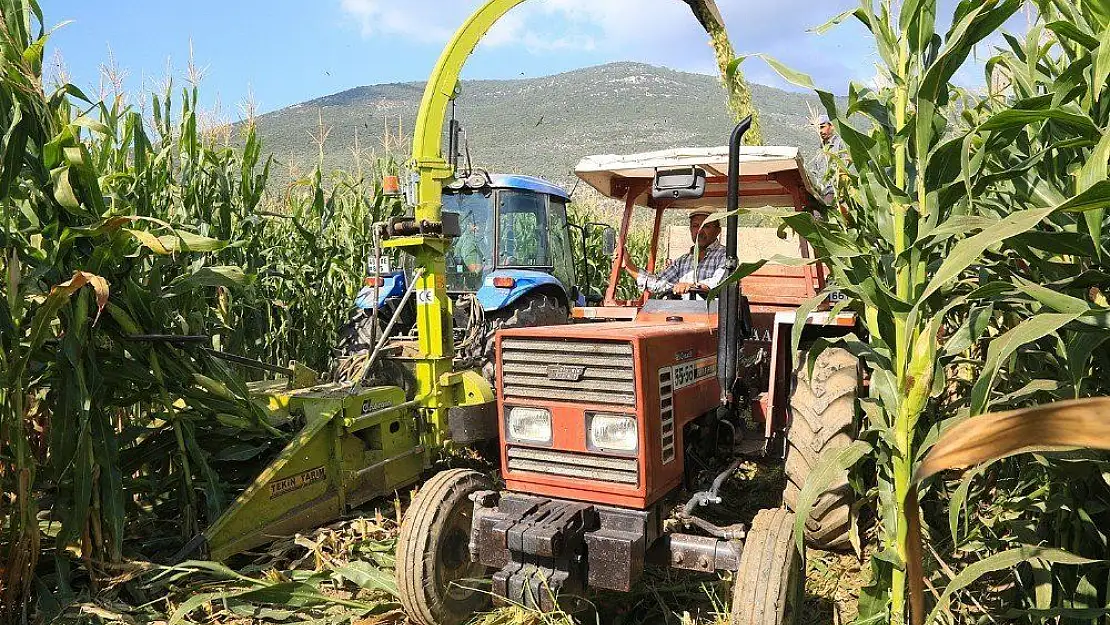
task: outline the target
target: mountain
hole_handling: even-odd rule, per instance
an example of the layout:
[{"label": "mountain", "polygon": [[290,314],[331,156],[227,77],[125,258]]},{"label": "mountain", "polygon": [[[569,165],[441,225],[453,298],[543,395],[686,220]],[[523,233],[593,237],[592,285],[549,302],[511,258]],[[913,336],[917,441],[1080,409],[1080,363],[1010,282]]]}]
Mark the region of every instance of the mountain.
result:
[{"label": "mountain", "polygon": [[[464,81],[455,114],[465,127],[474,164],[492,171],[538,175],[563,185],[574,186],[573,167],[581,157],[594,154],[628,153],[685,146],[724,146],[733,124],[726,105],[725,93],[715,77],[635,63],[613,63],[540,78]],[[280,163],[292,162],[302,171],[316,161],[321,125],[329,131],[324,146],[325,168],[351,169],[355,151],[381,150],[388,132],[395,144],[400,135],[406,153],[425,83],[414,82],[363,86],[259,116],[257,124],[266,147]],[[817,133],[808,123],[815,97],[752,84],[754,101],[762,116],[765,143],[798,146],[811,155],[818,147]]]}]

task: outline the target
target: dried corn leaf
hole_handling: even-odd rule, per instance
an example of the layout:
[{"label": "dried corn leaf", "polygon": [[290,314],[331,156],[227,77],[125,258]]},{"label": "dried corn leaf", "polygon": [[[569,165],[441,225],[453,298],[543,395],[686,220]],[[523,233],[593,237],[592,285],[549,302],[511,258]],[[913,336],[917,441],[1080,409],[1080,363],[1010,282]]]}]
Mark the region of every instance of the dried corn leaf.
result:
[{"label": "dried corn leaf", "polygon": [[969,419],[945,432],[917,469],[915,480],[919,482],[939,472],[950,469],[964,469],[1024,452],[1045,451],[1081,447],[1110,450],[1110,398],[1093,398],[1049,404],[1032,408],[983,415]]}]

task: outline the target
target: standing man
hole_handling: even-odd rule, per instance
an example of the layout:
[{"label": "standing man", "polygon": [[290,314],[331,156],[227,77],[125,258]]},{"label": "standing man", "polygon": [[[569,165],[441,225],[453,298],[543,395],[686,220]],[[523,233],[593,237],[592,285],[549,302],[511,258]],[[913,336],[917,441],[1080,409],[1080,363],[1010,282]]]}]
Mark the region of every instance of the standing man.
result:
[{"label": "standing man", "polygon": [[828,115],[822,114],[816,122],[822,143],[820,154],[814,159],[812,172],[816,179],[822,198],[827,205],[832,205],[835,198],[835,186],[838,174],[838,169],[834,156],[847,160],[847,152],[842,140],[836,133]]},{"label": "standing man", "polygon": [[691,251],[678,259],[658,275],[642,270],[634,264],[626,250],[623,254],[623,268],[635,278],[639,287],[648,290],[657,295],[672,293],[676,295],[682,295],[694,291],[704,291],[715,287],[727,277],[727,261],[726,248],[717,241],[722,231],[719,221],[703,224],[712,211],[704,210],[695,210],[690,216],[689,224],[691,239],[695,244]]}]

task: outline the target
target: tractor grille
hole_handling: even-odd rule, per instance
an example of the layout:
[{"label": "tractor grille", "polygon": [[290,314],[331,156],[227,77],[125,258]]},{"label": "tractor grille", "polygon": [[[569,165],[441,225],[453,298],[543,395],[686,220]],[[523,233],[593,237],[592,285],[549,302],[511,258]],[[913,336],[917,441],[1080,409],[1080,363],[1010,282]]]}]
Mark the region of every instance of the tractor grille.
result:
[{"label": "tractor grille", "polygon": [[508,447],[508,470],[583,479],[636,486],[639,480],[638,461],[633,458],[617,458],[592,454],[519,447]]},{"label": "tractor grille", "polygon": [[632,346],[627,343],[563,340],[507,339],[501,341],[501,369],[505,397],[634,406],[636,401]]}]

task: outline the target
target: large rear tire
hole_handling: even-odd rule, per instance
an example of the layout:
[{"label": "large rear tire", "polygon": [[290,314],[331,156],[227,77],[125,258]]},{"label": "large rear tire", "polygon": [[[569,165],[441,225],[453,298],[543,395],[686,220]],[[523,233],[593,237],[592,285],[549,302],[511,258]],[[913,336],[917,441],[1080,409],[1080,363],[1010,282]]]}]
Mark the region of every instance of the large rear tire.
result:
[{"label": "large rear tire", "polygon": [[508,309],[491,314],[487,319],[487,326],[483,344],[482,365],[482,373],[491,384],[495,384],[496,372],[495,337],[498,330],[511,328],[536,327],[567,324],[569,320],[569,311],[558,299],[545,293],[531,293],[520,298]]},{"label": "large rear tire", "polygon": [[734,583],[731,616],[731,625],[793,625],[801,608],[805,578],[804,557],[796,548],[793,536],[794,514],[784,509],[766,509],[758,512],[746,537]]},{"label": "large rear tire", "polygon": [[488,606],[490,595],[472,587],[487,575],[486,567],[471,561],[469,547],[473,505],[470,496],[475,492],[494,489],[493,482],[486,476],[473,470],[455,469],[439,473],[423,485],[414,498],[403,520],[398,540],[396,570],[400,600],[410,620],[421,625],[460,625]]},{"label": "large rear tire", "polygon": [[[843,348],[828,348],[817,357],[811,378],[808,374],[804,358],[799,358],[794,371],[794,383],[790,401],[792,417],[787,439],[786,470],[787,484],[784,493],[784,502],[789,509],[797,510],[798,497],[810,474],[823,458],[831,456],[852,443],[856,433],[855,424],[856,402],[861,379],[859,360]],[[810,510],[805,527],[807,544],[818,549],[840,551],[850,549],[853,528],[851,510],[855,498],[846,470],[840,472]]]}]

